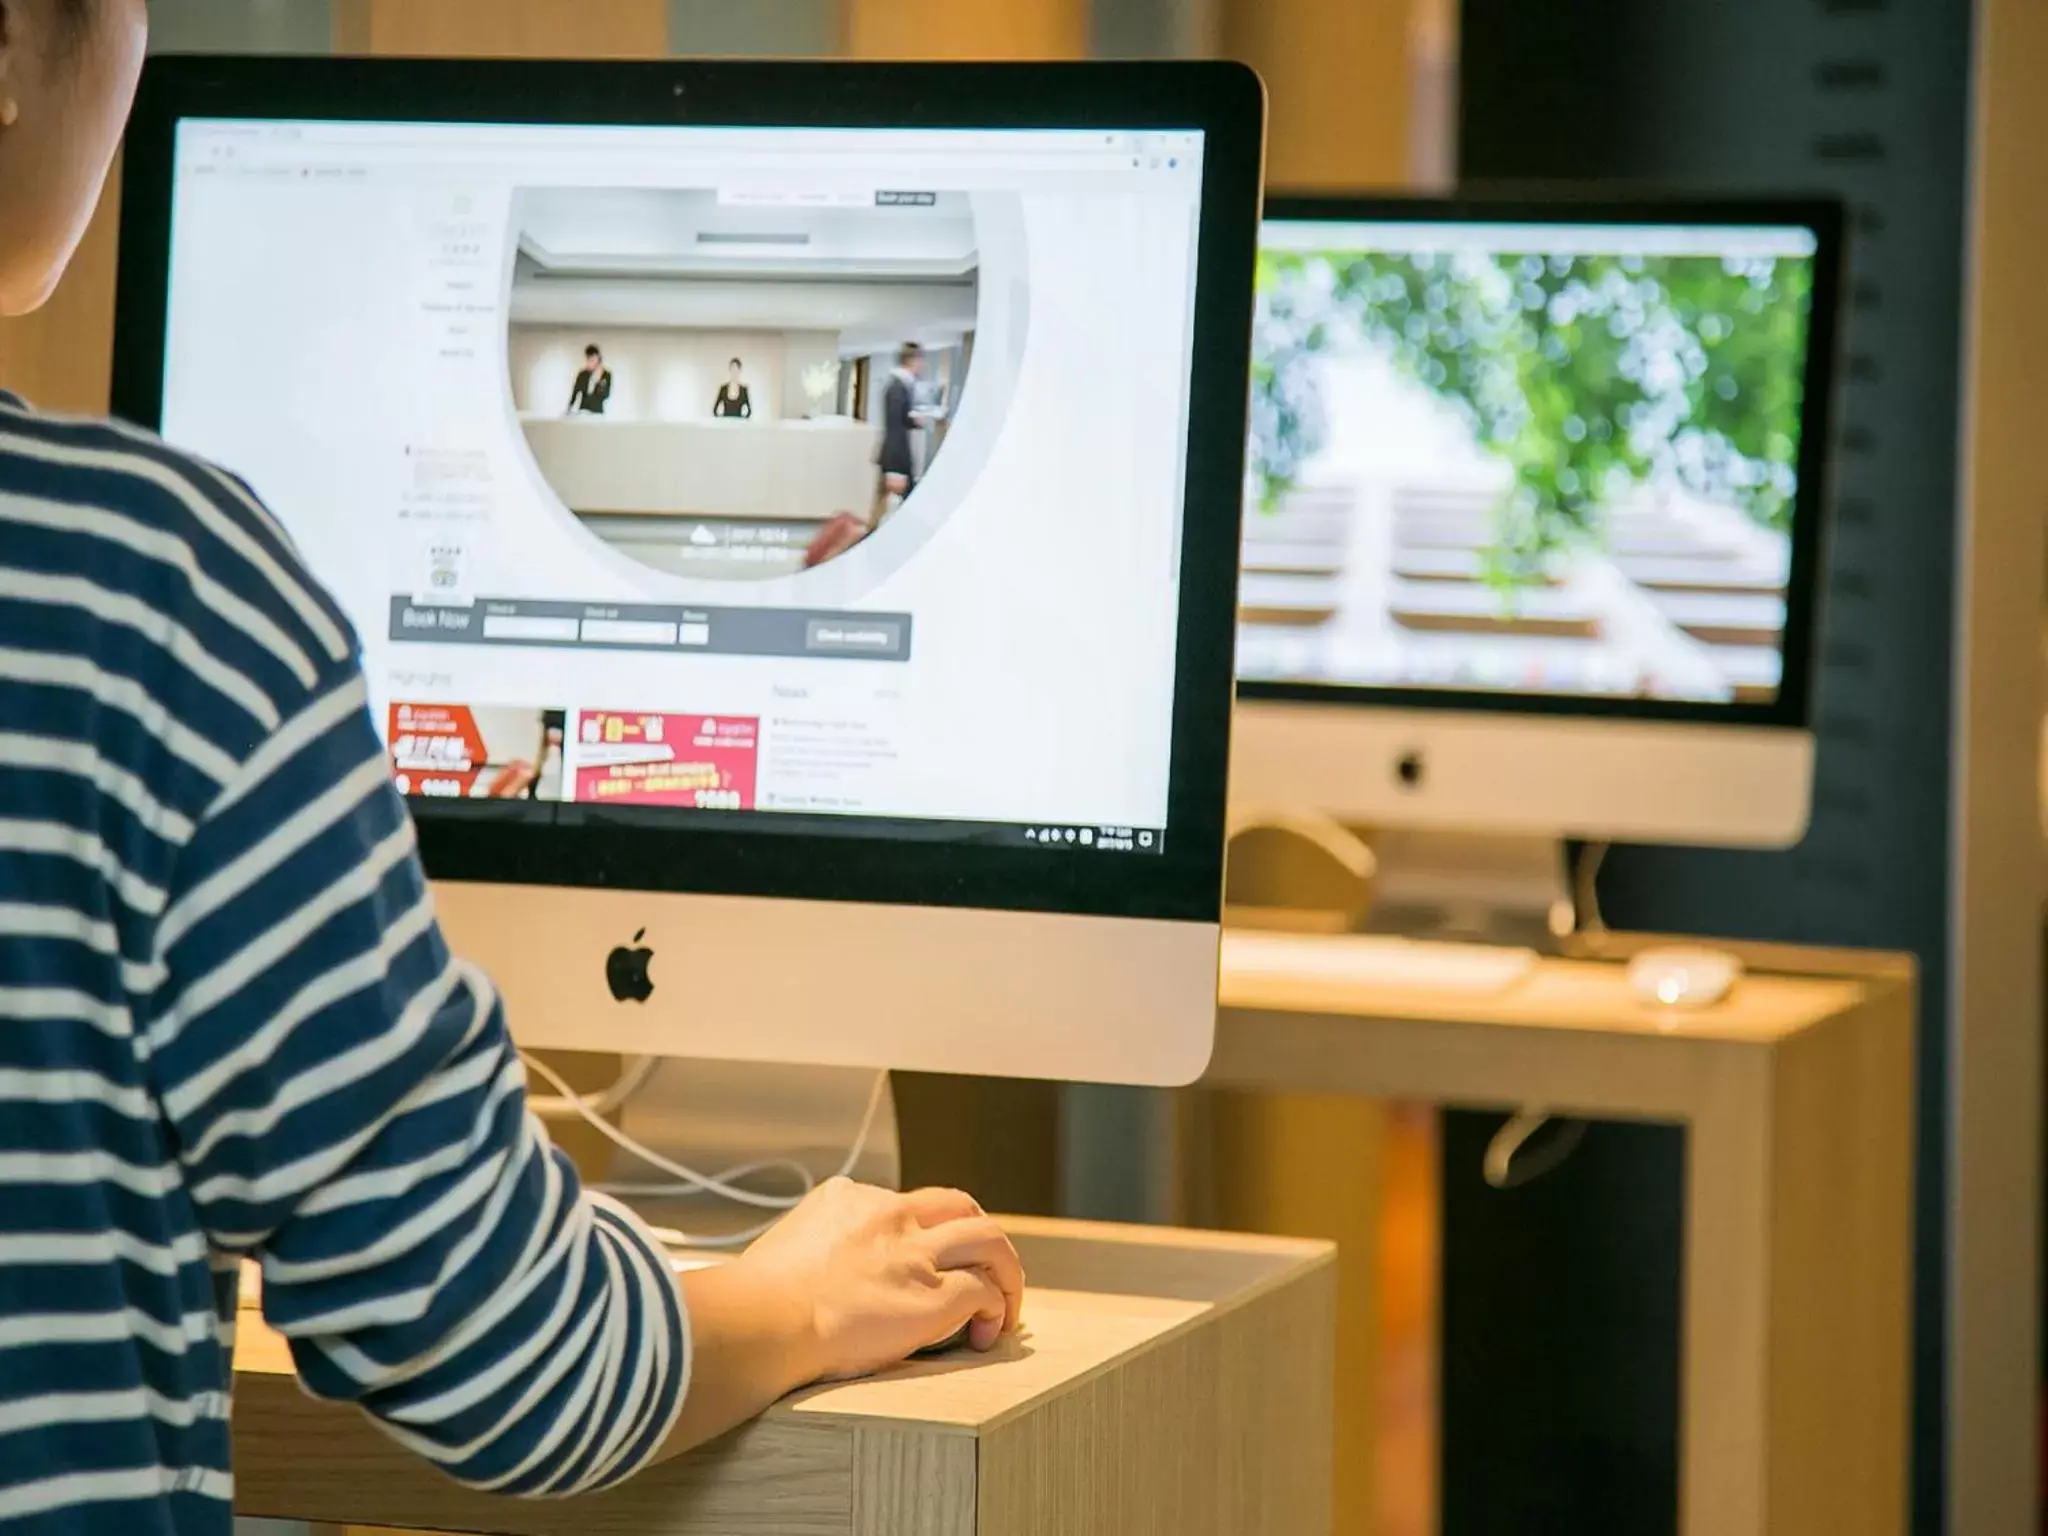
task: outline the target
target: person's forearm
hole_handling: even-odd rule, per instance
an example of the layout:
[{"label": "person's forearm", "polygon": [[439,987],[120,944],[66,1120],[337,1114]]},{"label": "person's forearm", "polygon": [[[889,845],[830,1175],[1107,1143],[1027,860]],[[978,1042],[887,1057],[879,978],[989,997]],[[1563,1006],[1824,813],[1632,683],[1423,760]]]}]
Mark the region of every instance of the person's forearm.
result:
[{"label": "person's forearm", "polygon": [[821,1368],[813,1357],[815,1333],[808,1303],[764,1282],[743,1263],[733,1262],[690,1271],[680,1277],[692,1338],[692,1365],[685,1400],[672,1431],[650,1464],[684,1453],[758,1415],[782,1396],[816,1379]]}]

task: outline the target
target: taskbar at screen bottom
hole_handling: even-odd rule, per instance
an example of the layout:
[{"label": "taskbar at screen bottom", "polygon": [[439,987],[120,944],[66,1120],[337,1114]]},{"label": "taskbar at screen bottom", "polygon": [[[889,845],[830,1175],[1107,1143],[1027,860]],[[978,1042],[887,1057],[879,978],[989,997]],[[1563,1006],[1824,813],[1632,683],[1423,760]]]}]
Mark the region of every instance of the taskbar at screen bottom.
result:
[{"label": "taskbar at screen bottom", "polygon": [[859,839],[1036,850],[1051,855],[1159,855],[1165,851],[1165,829],[1101,823],[1048,822],[1016,823],[621,804],[564,803],[537,799],[463,799],[416,795],[407,797],[412,814],[420,820],[509,827],[628,828],[677,833],[706,832]]}]

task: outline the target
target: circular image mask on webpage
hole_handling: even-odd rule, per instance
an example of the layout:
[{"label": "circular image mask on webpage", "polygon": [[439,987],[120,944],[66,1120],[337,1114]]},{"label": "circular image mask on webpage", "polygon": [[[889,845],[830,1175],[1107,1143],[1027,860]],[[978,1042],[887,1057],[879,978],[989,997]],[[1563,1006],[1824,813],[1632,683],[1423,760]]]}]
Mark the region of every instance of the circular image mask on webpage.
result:
[{"label": "circular image mask on webpage", "polygon": [[742,583],[800,576],[863,551],[865,565],[892,543],[900,560],[935,529],[972,475],[933,475],[952,458],[985,458],[1014,367],[1017,335],[982,351],[988,204],[1013,200],[953,192],[748,190],[732,188],[528,188],[514,196],[512,266],[505,349],[512,405],[536,474],[582,531],[618,556],[674,579]]}]

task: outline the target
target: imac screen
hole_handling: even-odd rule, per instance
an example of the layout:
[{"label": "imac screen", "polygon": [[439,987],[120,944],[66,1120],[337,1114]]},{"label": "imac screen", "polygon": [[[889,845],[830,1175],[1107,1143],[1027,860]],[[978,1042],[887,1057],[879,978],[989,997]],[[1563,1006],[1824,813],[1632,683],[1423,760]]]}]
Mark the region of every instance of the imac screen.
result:
[{"label": "imac screen", "polygon": [[1812,493],[1800,483],[1818,240],[1805,226],[1435,220],[1428,214],[1376,222],[1268,219],[1260,241],[1238,676],[1251,683],[1382,690],[1454,690],[1460,699],[1654,701],[1687,706],[1773,706],[1784,683],[1796,521],[1809,518]]},{"label": "imac screen", "polygon": [[162,425],[166,437],[232,468],[257,490],[354,623],[395,778],[421,815],[982,841],[1143,858],[1166,840],[1203,135],[1199,132],[559,126],[186,119],[177,131]]}]

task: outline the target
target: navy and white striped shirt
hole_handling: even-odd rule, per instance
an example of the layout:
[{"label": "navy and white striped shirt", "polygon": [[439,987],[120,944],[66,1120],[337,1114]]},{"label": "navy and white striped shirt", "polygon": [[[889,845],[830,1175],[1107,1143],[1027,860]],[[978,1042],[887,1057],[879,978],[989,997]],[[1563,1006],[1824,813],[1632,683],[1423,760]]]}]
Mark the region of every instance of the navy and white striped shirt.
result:
[{"label": "navy and white striped shirt", "polygon": [[228,1410],[238,1260],[261,1261],[263,1307],[314,1394],[356,1403],[403,1443],[469,1484],[519,1495],[573,1492],[623,1479],[662,1442],[680,1407],[689,1371],[686,1322],[663,1253],[624,1211],[589,1198],[525,1108],[522,1071],[489,980],[448,953],[436,926],[406,810],[391,785],[347,622],[301,567],[277,526],[240,483],[129,428],[37,416],[0,395],[0,1525],[11,1535],[225,1536],[231,1525]]}]

